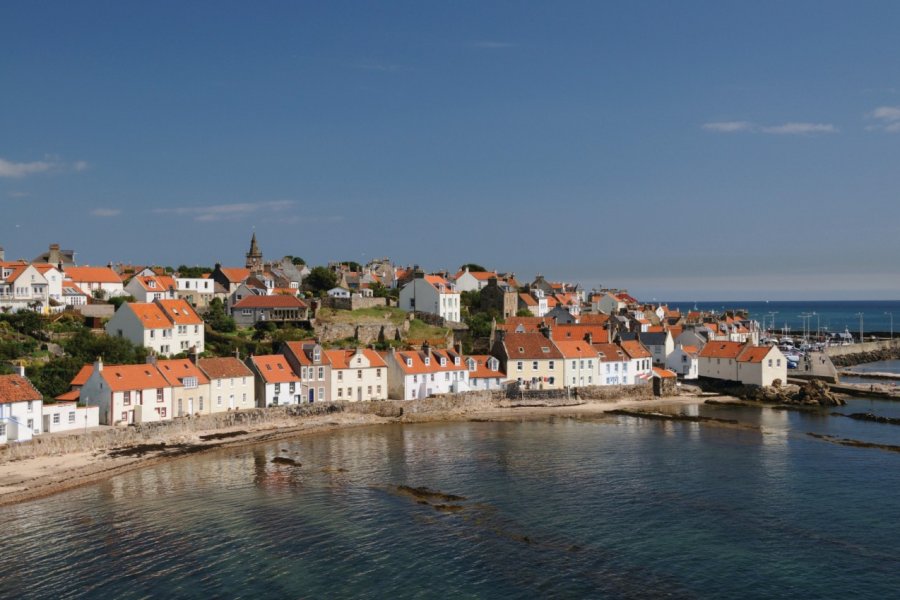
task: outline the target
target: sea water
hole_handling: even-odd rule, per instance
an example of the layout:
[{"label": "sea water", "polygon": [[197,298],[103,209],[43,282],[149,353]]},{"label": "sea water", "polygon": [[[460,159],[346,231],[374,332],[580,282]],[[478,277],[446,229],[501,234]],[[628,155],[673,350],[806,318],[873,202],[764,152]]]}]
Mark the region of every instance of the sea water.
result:
[{"label": "sea water", "polygon": [[[849,447],[812,437],[809,432],[888,445],[900,445],[900,427],[853,420],[830,412],[869,412],[900,417],[900,404],[859,398],[846,407],[812,413],[707,405],[671,409],[688,414],[738,420],[740,426],[651,421],[630,417],[375,426],[305,436],[292,440],[200,454],[141,469],[49,498],[0,509],[0,596],[11,598],[664,598],[890,598],[900,590],[900,523],[900,454],[882,449]],[[410,495],[397,489],[406,486],[427,488],[461,498]],[[273,464],[278,456],[295,459],[300,465]]]}]

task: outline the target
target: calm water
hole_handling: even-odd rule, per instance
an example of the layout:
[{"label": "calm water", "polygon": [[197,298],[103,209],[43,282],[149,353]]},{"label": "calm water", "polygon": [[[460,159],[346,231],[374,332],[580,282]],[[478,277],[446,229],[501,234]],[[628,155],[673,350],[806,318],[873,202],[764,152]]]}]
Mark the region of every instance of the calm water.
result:
[{"label": "calm water", "polygon": [[[701,406],[683,410],[762,426],[762,431],[730,429],[686,423],[659,423],[624,417],[607,422],[565,419],[522,423],[466,423],[371,427],[191,457],[134,472],[48,499],[1,509],[0,596],[12,598],[408,597],[487,598],[584,597],[597,598],[889,598],[900,590],[900,523],[900,454],[876,449],[849,448],[810,438],[808,431],[889,444],[900,444],[900,427],[866,423],[840,417],[740,408]],[[459,512],[446,513],[395,492],[398,484],[423,486],[466,497]],[[844,412],[868,411],[900,417],[900,404],[856,399]],[[301,460],[303,467],[277,466],[270,461],[277,455]]]},{"label": "calm water", "polygon": [[[800,318],[801,314],[815,313],[816,315],[806,321],[810,330],[814,332],[817,326],[817,316],[819,327],[830,332],[842,332],[847,328],[854,336],[858,335],[860,322],[858,313],[863,313],[863,334],[868,337],[868,332],[881,332],[888,334],[891,327],[891,317],[887,313],[893,313],[895,330],[900,332],[900,299],[890,301],[788,301],[754,302],[740,301],[718,302],[699,302],[695,305],[702,310],[718,311],[741,308],[748,310],[752,318],[770,326],[774,317],[775,326],[780,332],[785,327],[794,334],[802,333],[804,326],[804,319]],[[668,305],[687,311],[693,309],[695,303],[675,302]]]}]

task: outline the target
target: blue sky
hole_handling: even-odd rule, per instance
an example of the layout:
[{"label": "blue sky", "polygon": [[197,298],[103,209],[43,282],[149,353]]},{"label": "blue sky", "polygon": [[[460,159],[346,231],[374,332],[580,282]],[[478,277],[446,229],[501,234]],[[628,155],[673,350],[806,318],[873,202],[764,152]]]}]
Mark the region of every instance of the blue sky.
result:
[{"label": "blue sky", "polygon": [[77,251],[80,263],[241,264],[254,227],[266,256],[300,255],[312,263],[389,256],[399,263],[451,269],[471,260],[530,279],[539,272],[556,279],[630,288],[638,296],[686,300],[900,298],[900,45],[896,41],[900,2],[472,2],[312,3],[286,2],[25,2],[6,2],[0,26],[0,242],[9,258],[32,258],[53,241]]}]

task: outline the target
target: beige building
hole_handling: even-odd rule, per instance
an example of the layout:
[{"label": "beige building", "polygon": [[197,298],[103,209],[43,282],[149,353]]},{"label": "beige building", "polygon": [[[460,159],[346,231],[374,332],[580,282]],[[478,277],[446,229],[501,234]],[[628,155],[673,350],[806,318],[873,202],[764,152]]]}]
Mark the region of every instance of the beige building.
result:
[{"label": "beige building", "polygon": [[786,383],[787,375],[787,361],[779,349],[773,346],[754,346],[750,344],[731,341],[711,341],[699,352],[698,363],[699,377],[738,382],[751,385],[770,386],[776,378]]},{"label": "beige building", "polygon": [[198,358],[196,364],[209,381],[210,412],[225,412],[231,410],[256,408],[255,387],[254,375],[247,366],[236,357],[224,357],[220,358]]},{"label": "beige building", "polygon": [[502,370],[506,373],[508,379],[517,381],[521,385],[530,389],[561,389],[565,387],[564,374],[563,355],[553,341],[540,333],[506,333],[495,344],[492,352],[500,361]]},{"label": "beige building", "polygon": [[326,350],[324,354],[331,367],[331,391],[333,400],[366,401],[388,399],[388,371],[386,362],[376,351],[369,349],[357,349],[355,350]]},{"label": "beige building", "polygon": [[212,412],[210,397],[210,380],[190,359],[174,359],[172,360],[158,360],[156,366],[172,387],[173,417],[207,414]]}]

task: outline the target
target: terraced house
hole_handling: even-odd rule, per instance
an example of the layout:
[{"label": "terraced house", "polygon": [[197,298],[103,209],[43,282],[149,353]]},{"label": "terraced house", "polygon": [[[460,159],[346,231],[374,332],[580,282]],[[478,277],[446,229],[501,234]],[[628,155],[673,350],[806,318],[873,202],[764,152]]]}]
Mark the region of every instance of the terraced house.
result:
[{"label": "terraced house", "polygon": [[428,397],[441,394],[462,392],[469,390],[469,370],[460,354],[452,350],[434,350],[426,343],[419,351],[392,351],[384,356],[388,367],[389,397],[393,399],[408,400]]},{"label": "terraced house", "polygon": [[112,365],[105,366],[99,358],[94,364],[91,375],[80,391],[81,402],[99,407],[99,422],[104,425],[131,424],[172,419],[172,387],[154,364]]},{"label": "terraced house", "polygon": [[175,359],[171,360],[157,360],[156,366],[172,388],[173,416],[178,417],[199,414],[210,414],[212,410],[210,395],[209,379],[190,359]]},{"label": "terraced house", "polygon": [[209,380],[210,393],[210,411],[214,413],[235,410],[256,408],[255,378],[252,371],[237,357],[199,358],[194,355],[190,358],[196,361],[197,366]]},{"label": "terraced house", "polygon": [[563,354],[552,340],[541,333],[504,333],[499,337],[491,353],[500,360],[501,367],[506,373],[508,378],[514,380],[528,389],[561,389],[565,388],[564,375]]},{"label": "terraced house", "polygon": [[331,388],[334,400],[360,401],[383,400],[388,397],[388,371],[386,362],[376,351],[369,349],[358,349],[354,350],[326,350],[324,358],[330,366],[331,378]]},{"label": "terraced house", "polygon": [[284,342],[279,350],[286,358],[294,371],[300,375],[301,392],[306,403],[330,401],[333,399],[331,385],[331,366],[321,345],[314,340]]},{"label": "terraced house", "polygon": [[198,353],[203,353],[205,344],[205,333],[203,321],[186,301],[181,299],[157,300],[150,303],[124,303],[105,326],[108,335],[125,338],[136,344],[152,350],[160,356],[168,356],[194,350]]},{"label": "terraced house", "polygon": [[42,432],[42,413],[43,395],[23,376],[18,374],[0,375],[0,444],[15,441],[26,441]]},{"label": "terraced house", "polygon": [[284,355],[280,354],[270,355],[252,356],[246,361],[256,377],[256,392],[257,400],[259,408],[303,403],[300,375],[294,371]]}]

